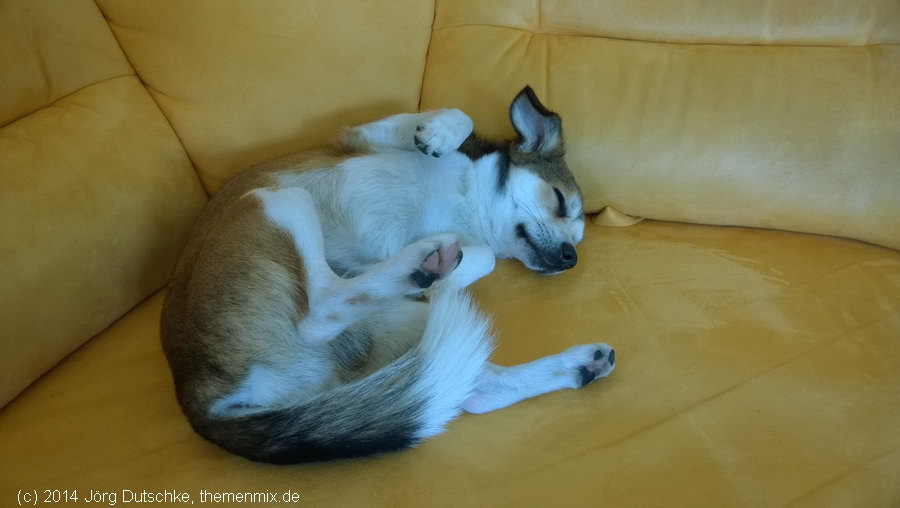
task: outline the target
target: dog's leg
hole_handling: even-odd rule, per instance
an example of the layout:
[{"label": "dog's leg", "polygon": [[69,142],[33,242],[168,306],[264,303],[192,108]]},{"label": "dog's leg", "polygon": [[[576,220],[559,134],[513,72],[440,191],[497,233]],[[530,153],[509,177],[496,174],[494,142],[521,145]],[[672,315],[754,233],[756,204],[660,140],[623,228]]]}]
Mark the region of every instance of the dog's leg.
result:
[{"label": "dog's leg", "polygon": [[348,129],[340,140],[344,143],[361,150],[384,148],[407,150],[418,150],[427,155],[437,157],[457,149],[473,131],[473,124],[471,119],[458,109],[447,109],[415,114],[398,114],[378,121]]},{"label": "dog's leg", "polygon": [[608,376],[615,367],[615,352],[608,344],[598,343],[572,347],[562,353],[542,358],[532,362],[510,367],[504,367],[488,363],[480,378],[475,393],[465,402],[463,409],[470,413],[484,413],[505,407],[531,397],[566,388],[578,388],[598,379]]},{"label": "dog's leg", "polygon": [[[385,312],[373,313],[362,323],[363,327],[375,340],[368,354],[364,368],[359,371],[359,375],[371,373],[392,361],[407,351],[421,339],[427,320],[429,309],[428,303],[406,299],[392,301]],[[456,269],[444,279],[433,285],[426,294],[432,295],[432,291],[457,291],[466,287],[492,271],[495,264],[495,258],[492,250],[485,246],[467,246],[461,248],[463,257]]]},{"label": "dog's leg", "polygon": [[350,279],[339,279],[311,299],[309,315],[300,323],[298,330],[303,340],[313,343],[322,343],[331,340],[350,326],[378,311],[384,309],[385,305],[404,297],[420,294],[436,281],[447,277],[458,265],[461,259],[456,235],[437,235],[413,243],[403,249],[398,254],[361,275]]},{"label": "dog's leg", "polygon": [[451,287],[455,289],[462,289],[470,285],[476,281],[492,272],[495,266],[496,260],[493,250],[489,247],[482,245],[469,245],[462,248],[462,259],[458,267],[446,279],[439,284],[443,287]]},{"label": "dog's leg", "polygon": [[342,279],[333,272],[326,262],[322,232],[312,198],[306,190],[298,188],[285,188],[276,190],[259,189],[253,192],[261,200],[266,216],[291,236],[306,268],[307,278],[308,314],[298,323],[298,335],[302,341],[312,344],[323,344],[332,340],[349,327],[381,308],[387,302],[412,295],[420,294],[438,280],[446,278],[460,263],[462,256],[456,235],[447,234],[432,236],[408,245],[392,258],[377,264],[361,275],[350,279]]},{"label": "dog's leg", "polygon": [[371,339],[369,346],[359,368],[348,377],[360,377],[373,373],[389,364],[407,352],[421,341],[428,320],[429,308],[429,303],[424,301],[408,299],[400,299],[390,303],[382,312],[375,312],[357,326],[366,331]]}]

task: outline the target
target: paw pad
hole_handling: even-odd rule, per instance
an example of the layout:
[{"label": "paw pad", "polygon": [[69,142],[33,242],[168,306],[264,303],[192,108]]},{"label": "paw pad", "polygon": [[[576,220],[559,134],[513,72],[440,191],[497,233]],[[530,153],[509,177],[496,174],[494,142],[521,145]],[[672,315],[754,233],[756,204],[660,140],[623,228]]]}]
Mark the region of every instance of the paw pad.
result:
[{"label": "paw pad", "polygon": [[435,281],[444,277],[457,268],[463,259],[463,253],[458,244],[459,243],[448,243],[432,251],[423,261],[417,270],[414,271],[409,277],[413,284],[422,289],[430,287]]},{"label": "paw pad", "polygon": [[615,367],[616,357],[615,350],[606,344],[593,346],[597,347],[589,357],[593,359],[590,363],[582,364],[577,367],[578,373],[576,377],[579,386],[584,386],[597,379],[605,377],[609,375]]},{"label": "paw pad", "polygon": [[415,285],[420,288],[425,289],[430,287],[438,278],[438,274],[431,272],[426,272],[421,270],[417,270],[410,275],[410,278]]}]

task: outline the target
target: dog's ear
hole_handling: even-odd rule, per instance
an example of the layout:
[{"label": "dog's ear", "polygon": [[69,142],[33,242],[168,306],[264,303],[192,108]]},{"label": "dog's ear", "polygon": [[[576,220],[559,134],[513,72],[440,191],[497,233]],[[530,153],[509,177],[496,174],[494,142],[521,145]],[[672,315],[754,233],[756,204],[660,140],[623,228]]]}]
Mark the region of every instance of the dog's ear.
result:
[{"label": "dog's ear", "polygon": [[510,121],[520,137],[520,141],[517,147],[520,152],[537,154],[543,157],[551,157],[563,155],[563,142],[560,116],[543,106],[530,86],[526,86],[516,97],[510,105]]}]

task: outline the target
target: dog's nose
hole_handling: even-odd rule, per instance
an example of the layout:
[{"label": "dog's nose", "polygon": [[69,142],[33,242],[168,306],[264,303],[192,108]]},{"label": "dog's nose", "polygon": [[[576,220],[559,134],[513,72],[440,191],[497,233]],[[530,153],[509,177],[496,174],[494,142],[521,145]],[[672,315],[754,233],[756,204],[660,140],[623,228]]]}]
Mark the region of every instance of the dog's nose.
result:
[{"label": "dog's nose", "polygon": [[577,261],[577,254],[574,247],[571,243],[566,242],[561,245],[560,255],[561,263],[564,269],[571,269],[576,265]]}]

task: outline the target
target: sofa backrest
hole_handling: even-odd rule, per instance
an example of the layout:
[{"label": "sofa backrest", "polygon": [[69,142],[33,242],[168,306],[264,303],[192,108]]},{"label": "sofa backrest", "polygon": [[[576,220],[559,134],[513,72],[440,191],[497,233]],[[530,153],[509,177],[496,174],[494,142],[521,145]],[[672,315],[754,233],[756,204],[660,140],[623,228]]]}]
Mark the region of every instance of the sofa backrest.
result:
[{"label": "sofa backrest", "polygon": [[39,375],[155,290],[164,285],[193,218],[207,198],[178,139],[128,63],[99,10],[92,0],[5,0],[0,3],[0,406],[8,401]]},{"label": "sofa backrest", "polygon": [[478,128],[495,136],[512,135],[505,113],[509,100],[526,82],[532,85],[548,106],[562,114],[569,164],[584,189],[588,213],[609,207],[634,216],[674,221],[762,227],[834,235],[900,248],[900,3],[895,0],[792,0],[723,2],[718,0],[567,0],[519,1],[439,0],[422,93],[421,108],[459,107],[472,115]]},{"label": "sofa backrest", "polygon": [[261,161],[295,151],[324,144],[345,126],[371,121],[390,114],[417,110],[433,15],[433,2],[416,0],[369,1],[365,0],[270,0],[262,1],[230,0],[185,1],[181,0],[98,0],[100,6],[128,58],[175,129],[195,165],[207,190],[213,192],[235,173]]}]

